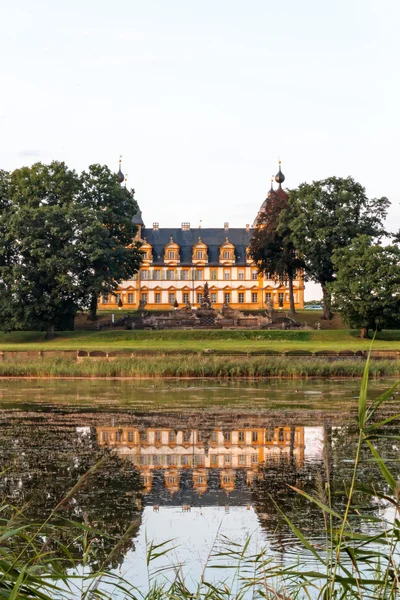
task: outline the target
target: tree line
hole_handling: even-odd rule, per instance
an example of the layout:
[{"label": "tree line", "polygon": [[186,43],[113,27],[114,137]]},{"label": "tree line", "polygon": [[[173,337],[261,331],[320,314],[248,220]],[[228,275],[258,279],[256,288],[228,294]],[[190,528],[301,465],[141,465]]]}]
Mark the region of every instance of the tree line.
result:
[{"label": "tree line", "polygon": [[92,319],[96,317],[97,302],[100,294],[114,292],[122,280],[129,279],[139,268],[141,260],[140,243],[133,241],[138,230],[131,220],[138,210],[133,191],[120,185],[116,175],[106,166],[96,164],[79,174],[62,162],[55,161],[48,165],[39,163],[9,172],[0,170],[0,322],[2,330],[33,329],[46,330],[49,338],[54,336],[55,329],[72,329],[75,316],[79,310],[89,310]]},{"label": "tree line", "polygon": [[[277,281],[289,280],[291,312],[294,316],[293,281],[299,271],[303,273],[306,280],[321,284],[323,297],[323,319],[332,319],[332,310],[337,310],[351,327],[362,328],[362,336],[367,336],[369,329],[377,329],[400,324],[400,250],[398,244],[399,238],[386,231],[384,225],[390,203],[386,197],[369,199],[363,186],[350,177],[345,178],[331,177],[326,179],[302,184],[296,189],[290,190],[286,193],[281,190],[272,191],[258,219],[258,226],[251,241],[250,254],[258,266],[259,272],[274,273]],[[381,244],[390,237],[394,238],[389,246]]]}]

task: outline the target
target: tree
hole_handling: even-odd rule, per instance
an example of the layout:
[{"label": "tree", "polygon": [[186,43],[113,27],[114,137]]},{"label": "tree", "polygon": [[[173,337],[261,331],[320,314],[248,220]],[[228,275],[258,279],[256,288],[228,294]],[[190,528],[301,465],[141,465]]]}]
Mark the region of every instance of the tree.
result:
[{"label": "tree", "polygon": [[290,315],[295,315],[295,309],[293,287],[293,281],[296,276],[296,272],[304,267],[304,263],[297,253],[291,237],[290,223],[291,219],[291,207],[289,203],[287,194],[279,188],[277,191],[270,190],[264,210],[260,213],[257,226],[250,243],[250,255],[258,267],[259,272],[266,273],[273,273],[277,280],[282,282],[288,279],[290,303]]},{"label": "tree", "polygon": [[142,258],[139,242],[133,242],[137,232],[137,228],[132,221],[133,216],[137,213],[138,207],[134,197],[134,191],[120,185],[116,176],[107,166],[96,164],[90,166],[81,176],[81,187],[79,199],[83,209],[82,237],[84,241],[85,285],[90,293],[90,316],[93,321],[96,317],[98,298],[101,293],[114,293],[121,281],[130,279],[135,272],[139,269]]},{"label": "tree", "polygon": [[365,234],[378,239],[385,233],[383,225],[389,204],[388,198],[368,199],[364,188],[351,177],[345,178],[330,177],[324,180],[301,184],[298,188],[289,192],[290,203],[293,208],[293,216],[290,224],[292,240],[296,248],[304,258],[306,271],[309,277],[322,286],[323,295],[324,319],[331,319],[331,300],[328,285],[335,280],[336,274],[333,262],[333,254],[336,250],[348,247],[356,236]]},{"label": "tree", "polygon": [[98,297],[101,292],[113,292],[122,279],[129,279],[139,267],[141,259],[140,243],[133,241],[137,231],[132,219],[137,210],[132,191],[120,186],[116,175],[105,166],[93,165],[80,176],[61,162],[52,162],[49,166],[39,163],[8,173],[0,171],[0,316],[2,329],[47,329],[47,338],[55,337],[55,329],[72,329],[75,315],[79,309],[91,308],[92,316],[96,315]]},{"label": "tree", "polygon": [[76,195],[79,189],[79,179],[75,171],[68,169],[64,163],[53,162],[49,165],[37,163],[31,167],[19,169],[10,174],[2,173],[0,189],[2,205],[7,204],[7,213],[2,212],[0,232],[3,248],[0,265],[0,310],[3,328],[12,329],[32,327],[41,328],[46,327],[48,337],[52,337],[57,324],[74,317],[84,294],[80,284],[80,273],[82,265],[79,246],[79,218],[76,202]]},{"label": "tree", "polygon": [[333,265],[336,272],[336,279],[329,287],[329,291],[333,293],[334,305],[342,315],[345,321],[352,327],[361,328],[361,337],[368,337],[368,329],[379,329],[392,324],[395,320],[399,321],[400,305],[400,249],[396,246],[387,246],[375,245],[370,237],[365,235],[356,237],[347,248],[337,249],[333,255]]}]

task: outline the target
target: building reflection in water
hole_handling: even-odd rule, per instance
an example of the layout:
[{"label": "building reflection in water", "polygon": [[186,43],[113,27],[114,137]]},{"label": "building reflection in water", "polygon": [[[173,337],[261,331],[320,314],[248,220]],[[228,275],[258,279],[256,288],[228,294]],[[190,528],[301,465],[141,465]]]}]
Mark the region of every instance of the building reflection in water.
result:
[{"label": "building reflection in water", "polygon": [[323,452],[316,441],[323,438],[323,427],[310,428],[293,426],[240,428],[232,430],[218,429],[203,431],[196,429],[179,430],[170,428],[160,428],[110,427],[105,426],[96,428],[99,445],[114,448],[121,457],[136,466],[142,475],[144,488],[144,501],[151,505],[185,504],[202,505],[242,505],[251,502],[251,485],[270,464],[285,469],[285,465],[301,469],[304,465],[307,436],[311,452]]}]

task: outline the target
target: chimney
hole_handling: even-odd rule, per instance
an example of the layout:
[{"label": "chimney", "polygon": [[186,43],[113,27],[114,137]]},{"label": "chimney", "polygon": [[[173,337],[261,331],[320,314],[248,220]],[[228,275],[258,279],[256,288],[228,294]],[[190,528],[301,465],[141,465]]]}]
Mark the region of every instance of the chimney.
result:
[{"label": "chimney", "polygon": [[153,222],[153,230],[159,230],[159,223],[157,222]]},{"label": "chimney", "polygon": [[246,224],[246,231],[249,231],[250,229],[250,224]]},{"label": "chimney", "polygon": [[227,230],[229,229],[229,224],[230,223],[226,222],[224,224],[224,229]]},{"label": "chimney", "polygon": [[183,231],[189,231],[190,229],[190,222],[182,222],[181,227]]}]

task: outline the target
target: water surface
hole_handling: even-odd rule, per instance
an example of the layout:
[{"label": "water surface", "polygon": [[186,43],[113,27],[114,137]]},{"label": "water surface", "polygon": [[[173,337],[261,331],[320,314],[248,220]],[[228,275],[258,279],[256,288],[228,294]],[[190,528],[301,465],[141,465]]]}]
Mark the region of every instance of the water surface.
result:
[{"label": "water surface", "polygon": [[[116,538],[130,528],[130,535],[111,561],[112,566],[140,585],[146,586],[145,552],[148,540],[159,542],[174,538],[176,548],[164,561],[182,562],[188,578],[197,578],[215,541],[224,536],[242,544],[250,534],[253,547],[266,546],[275,560],[288,563],[300,556],[303,563],[311,560],[303,551],[282,518],[281,510],[313,541],[323,542],[323,515],[291,488],[296,487],[311,494],[320,493],[327,478],[338,495],[334,499],[335,509],[340,510],[345,502],[341,492],[350,479],[357,436],[356,418],[359,381],[268,381],[264,382],[166,381],[41,380],[21,381],[1,380],[0,385],[0,458],[2,470],[8,469],[0,481],[2,497],[22,509],[31,518],[43,520],[88,469],[106,454],[107,462],[63,508],[62,515],[108,533],[109,538],[94,542],[93,566],[101,565],[112,549]],[[397,442],[381,440],[378,447],[398,476],[399,451]],[[360,468],[360,481],[365,485],[380,478],[375,464],[366,456]],[[363,509],[374,515],[382,514],[387,506],[365,497]],[[375,397],[389,386],[389,382],[378,381],[370,384],[370,398]],[[395,393],[381,412],[381,417],[394,413],[399,403]],[[71,537],[67,541],[78,557],[81,550]],[[391,425],[392,432],[398,435],[397,425]]]}]

